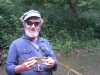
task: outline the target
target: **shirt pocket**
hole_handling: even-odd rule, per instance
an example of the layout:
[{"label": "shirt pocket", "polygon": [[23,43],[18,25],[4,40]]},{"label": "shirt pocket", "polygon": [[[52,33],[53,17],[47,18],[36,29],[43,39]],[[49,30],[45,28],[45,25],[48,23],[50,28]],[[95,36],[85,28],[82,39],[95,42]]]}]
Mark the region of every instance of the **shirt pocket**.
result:
[{"label": "shirt pocket", "polygon": [[32,50],[27,49],[23,49],[19,51],[19,59],[24,59],[24,60],[29,58],[30,57],[34,56],[33,55],[33,54]]}]

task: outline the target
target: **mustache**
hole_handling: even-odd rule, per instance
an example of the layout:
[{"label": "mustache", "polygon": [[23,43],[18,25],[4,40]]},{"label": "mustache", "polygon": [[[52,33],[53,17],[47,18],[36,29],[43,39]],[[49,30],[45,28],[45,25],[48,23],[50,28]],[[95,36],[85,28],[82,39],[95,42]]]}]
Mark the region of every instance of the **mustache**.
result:
[{"label": "mustache", "polygon": [[36,29],[34,28],[32,28],[29,30],[36,31]]}]

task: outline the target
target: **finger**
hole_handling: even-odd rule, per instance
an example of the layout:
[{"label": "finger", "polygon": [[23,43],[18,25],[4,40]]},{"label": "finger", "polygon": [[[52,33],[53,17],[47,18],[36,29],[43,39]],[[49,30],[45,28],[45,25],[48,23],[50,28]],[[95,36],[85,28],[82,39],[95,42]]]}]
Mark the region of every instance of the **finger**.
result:
[{"label": "finger", "polygon": [[28,63],[28,68],[29,70],[33,68],[35,65],[37,61],[38,60],[34,60],[34,62],[32,59],[32,61]]},{"label": "finger", "polygon": [[37,61],[36,59],[34,62],[33,60],[30,64],[30,66],[32,66],[36,65]]},{"label": "finger", "polygon": [[25,67],[28,67],[34,65],[36,65],[34,64],[38,61],[34,59],[35,60],[28,61],[23,64],[27,66]]},{"label": "finger", "polygon": [[28,61],[28,65],[30,65],[31,66],[36,64],[37,62],[37,60],[33,60],[29,62]]},{"label": "finger", "polygon": [[37,61],[34,59],[26,62],[27,64],[34,63]]}]

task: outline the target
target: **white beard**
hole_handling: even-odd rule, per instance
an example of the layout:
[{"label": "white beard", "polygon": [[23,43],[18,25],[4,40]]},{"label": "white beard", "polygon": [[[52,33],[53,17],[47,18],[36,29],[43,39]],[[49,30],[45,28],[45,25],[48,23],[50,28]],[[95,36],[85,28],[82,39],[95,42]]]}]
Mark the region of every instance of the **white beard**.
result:
[{"label": "white beard", "polygon": [[34,31],[30,32],[29,30],[25,29],[25,34],[30,38],[34,38],[38,36],[39,34],[39,32],[38,31]]}]

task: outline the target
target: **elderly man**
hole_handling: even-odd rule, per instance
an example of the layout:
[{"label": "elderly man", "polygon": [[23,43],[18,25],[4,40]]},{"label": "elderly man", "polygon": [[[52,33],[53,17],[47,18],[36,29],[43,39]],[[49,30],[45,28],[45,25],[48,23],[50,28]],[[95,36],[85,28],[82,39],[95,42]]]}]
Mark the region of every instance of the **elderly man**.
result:
[{"label": "elderly man", "polygon": [[[45,39],[39,36],[40,29],[43,23],[43,19],[41,17],[40,13],[37,11],[35,10],[31,10],[27,12],[22,16],[21,16],[20,20],[22,21],[24,27],[25,33],[21,36],[23,37],[19,38],[12,42],[12,44],[11,44],[9,49],[7,58],[5,66],[7,74],[10,75],[52,75],[52,71],[56,71],[58,66],[58,64],[57,60],[48,40]],[[21,63],[20,62],[21,59],[26,60],[30,58],[31,57],[45,57],[47,58],[45,62],[37,64],[38,60],[34,59]]]}]

